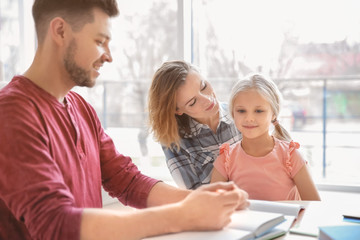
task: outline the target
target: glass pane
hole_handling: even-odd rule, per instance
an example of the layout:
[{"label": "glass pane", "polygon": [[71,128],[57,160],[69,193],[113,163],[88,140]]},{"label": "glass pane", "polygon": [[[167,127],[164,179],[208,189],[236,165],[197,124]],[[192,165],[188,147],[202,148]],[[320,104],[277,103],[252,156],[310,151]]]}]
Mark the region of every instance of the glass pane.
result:
[{"label": "glass pane", "polygon": [[[283,117],[282,121],[287,123],[287,129],[290,129],[293,138],[301,143],[303,153],[306,157],[312,167],[313,174],[318,183],[345,184],[360,184],[360,180],[358,175],[359,163],[357,159],[360,152],[360,144],[355,140],[359,137],[360,129],[360,115],[358,111],[359,107],[360,89],[360,78],[342,77],[344,78],[329,78],[313,80],[309,79],[278,82],[278,85],[283,87],[284,98],[288,100],[282,110]],[[287,91],[291,89],[295,91]]]},{"label": "glass pane", "polygon": [[360,185],[360,176],[358,172],[360,168],[360,144],[355,140],[359,138],[360,129],[360,15],[356,12],[360,5],[358,1],[344,0],[329,1],[321,0],[317,1],[255,0],[210,0],[206,1],[193,1],[193,62],[201,67],[212,83],[221,101],[228,101],[229,91],[234,83],[250,72],[261,72],[272,77],[279,87],[284,97],[280,121],[290,132],[293,138],[301,144],[301,151],[308,160],[317,183]]},{"label": "glass pane", "polygon": [[12,78],[15,74],[19,73],[19,68],[20,44],[20,31],[19,8],[18,1],[5,0],[1,0],[0,3],[0,81],[1,87]]},{"label": "glass pane", "polygon": [[120,16],[112,20],[112,39],[110,43],[110,47],[113,59],[112,63],[105,63],[96,86],[90,89],[82,88],[76,88],[95,108],[108,134],[112,136],[119,152],[132,157],[134,161],[142,171],[152,176],[166,180],[171,178],[160,144],[154,141],[147,133],[147,114],[146,110],[147,98],[147,93],[155,70],[165,61],[179,58],[179,50],[178,35],[178,16],[177,1],[155,0],[144,1],[140,0],[125,1],[119,0]]},{"label": "glass pane", "polygon": [[32,1],[8,0],[1,0],[0,3],[0,89],[4,86],[12,79],[14,75],[21,74],[29,67],[33,59],[36,44],[35,39],[36,39],[35,35],[34,26],[31,13]]}]

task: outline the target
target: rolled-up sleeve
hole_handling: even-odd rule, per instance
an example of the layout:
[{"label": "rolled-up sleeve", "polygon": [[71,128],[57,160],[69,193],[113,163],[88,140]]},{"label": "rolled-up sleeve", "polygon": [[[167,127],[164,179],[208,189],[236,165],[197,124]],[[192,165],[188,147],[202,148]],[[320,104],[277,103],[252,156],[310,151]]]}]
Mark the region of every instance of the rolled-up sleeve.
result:
[{"label": "rolled-up sleeve", "polygon": [[104,189],[108,192],[110,196],[118,198],[123,204],[138,208],[143,208],[147,207],[147,199],[152,187],[160,180],[157,180],[142,174],[132,161],[130,157],[122,155],[116,150],[112,140],[102,129],[101,131],[101,157],[100,155],[101,162],[102,182]]}]

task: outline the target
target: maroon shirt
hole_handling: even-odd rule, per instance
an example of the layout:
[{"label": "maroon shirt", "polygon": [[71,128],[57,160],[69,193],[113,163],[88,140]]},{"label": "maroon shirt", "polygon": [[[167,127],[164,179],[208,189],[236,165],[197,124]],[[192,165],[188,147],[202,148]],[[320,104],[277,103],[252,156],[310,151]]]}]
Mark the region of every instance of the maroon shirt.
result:
[{"label": "maroon shirt", "polygon": [[82,97],[73,92],[69,92],[65,99],[66,105],[61,104],[54,97],[23,76],[15,76],[11,82],[0,91],[0,239],[79,239],[82,208],[102,208],[101,185],[109,192],[111,196],[116,197],[124,204],[139,208],[146,207],[146,201],[151,188],[158,181],[141,174],[130,158],[122,155],[117,152],[111,139],[106,135],[94,110]]}]

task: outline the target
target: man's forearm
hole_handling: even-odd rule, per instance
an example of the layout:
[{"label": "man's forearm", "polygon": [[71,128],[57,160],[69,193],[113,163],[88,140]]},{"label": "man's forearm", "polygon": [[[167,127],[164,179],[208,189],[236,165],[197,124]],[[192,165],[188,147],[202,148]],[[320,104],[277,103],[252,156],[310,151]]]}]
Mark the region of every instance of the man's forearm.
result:
[{"label": "man's forearm", "polygon": [[[179,211],[180,206],[178,202],[182,201],[190,192],[189,190],[180,189],[161,182],[159,182],[153,186],[148,197],[147,205],[149,208],[138,211],[136,210],[127,212],[99,209],[84,209],[82,217],[81,230],[81,239],[140,239],[148,236],[157,235],[165,233],[176,232],[183,230],[187,226],[183,226],[183,222],[175,222],[183,220],[178,218],[181,211]],[[160,206],[166,204],[167,205],[162,207]]]},{"label": "man's forearm", "polygon": [[81,227],[81,239],[140,239],[150,236],[182,231],[197,230],[212,230],[221,229],[229,223],[231,214],[237,209],[241,209],[248,206],[246,192],[239,189],[232,183],[221,182],[213,184],[205,185],[194,191],[175,188],[164,183],[159,182],[151,189],[148,199],[148,204],[149,208],[141,210],[136,210],[127,212],[99,209],[84,209],[82,216]]},{"label": "man's forearm", "polygon": [[147,206],[149,207],[158,206],[166,204],[178,202],[184,199],[191,191],[192,190],[186,190],[171,186],[162,182],[158,182],[158,183],[154,185],[150,192],[147,202]]},{"label": "man's forearm", "polygon": [[114,210],[94,209],[84,209],[82,217],[81,228],[81,240],[90,240],[105,239],[109,240],[114,239],[119,240],[124,239],[128,240],[135,239],[141,239],[145,237],[167,233],[180,231],[185,228],[182,223],[176,221],[182,221],[177,217],[179,216],[180,208],[179,204],[171,204],[161,207],[157,207],[140,210],[136,210],[127,212],[122,212]]}]

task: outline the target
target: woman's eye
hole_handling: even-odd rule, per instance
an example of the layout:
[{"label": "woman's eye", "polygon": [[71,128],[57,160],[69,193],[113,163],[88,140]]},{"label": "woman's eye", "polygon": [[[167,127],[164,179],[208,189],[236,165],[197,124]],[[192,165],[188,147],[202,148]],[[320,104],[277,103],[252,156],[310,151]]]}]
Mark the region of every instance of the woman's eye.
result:
[{"label": "woman's eye", "polygon": [[207,83],[205,81],[203,84],[203,88],[202,86],[201,91],[205,90],[207,86]]},{"label": "woman's eye", "polygon": [[195,105],[196,101],[196,99],[194,99],[193,103],[192,103],[188,106],[192,106],[191,107]]}]

